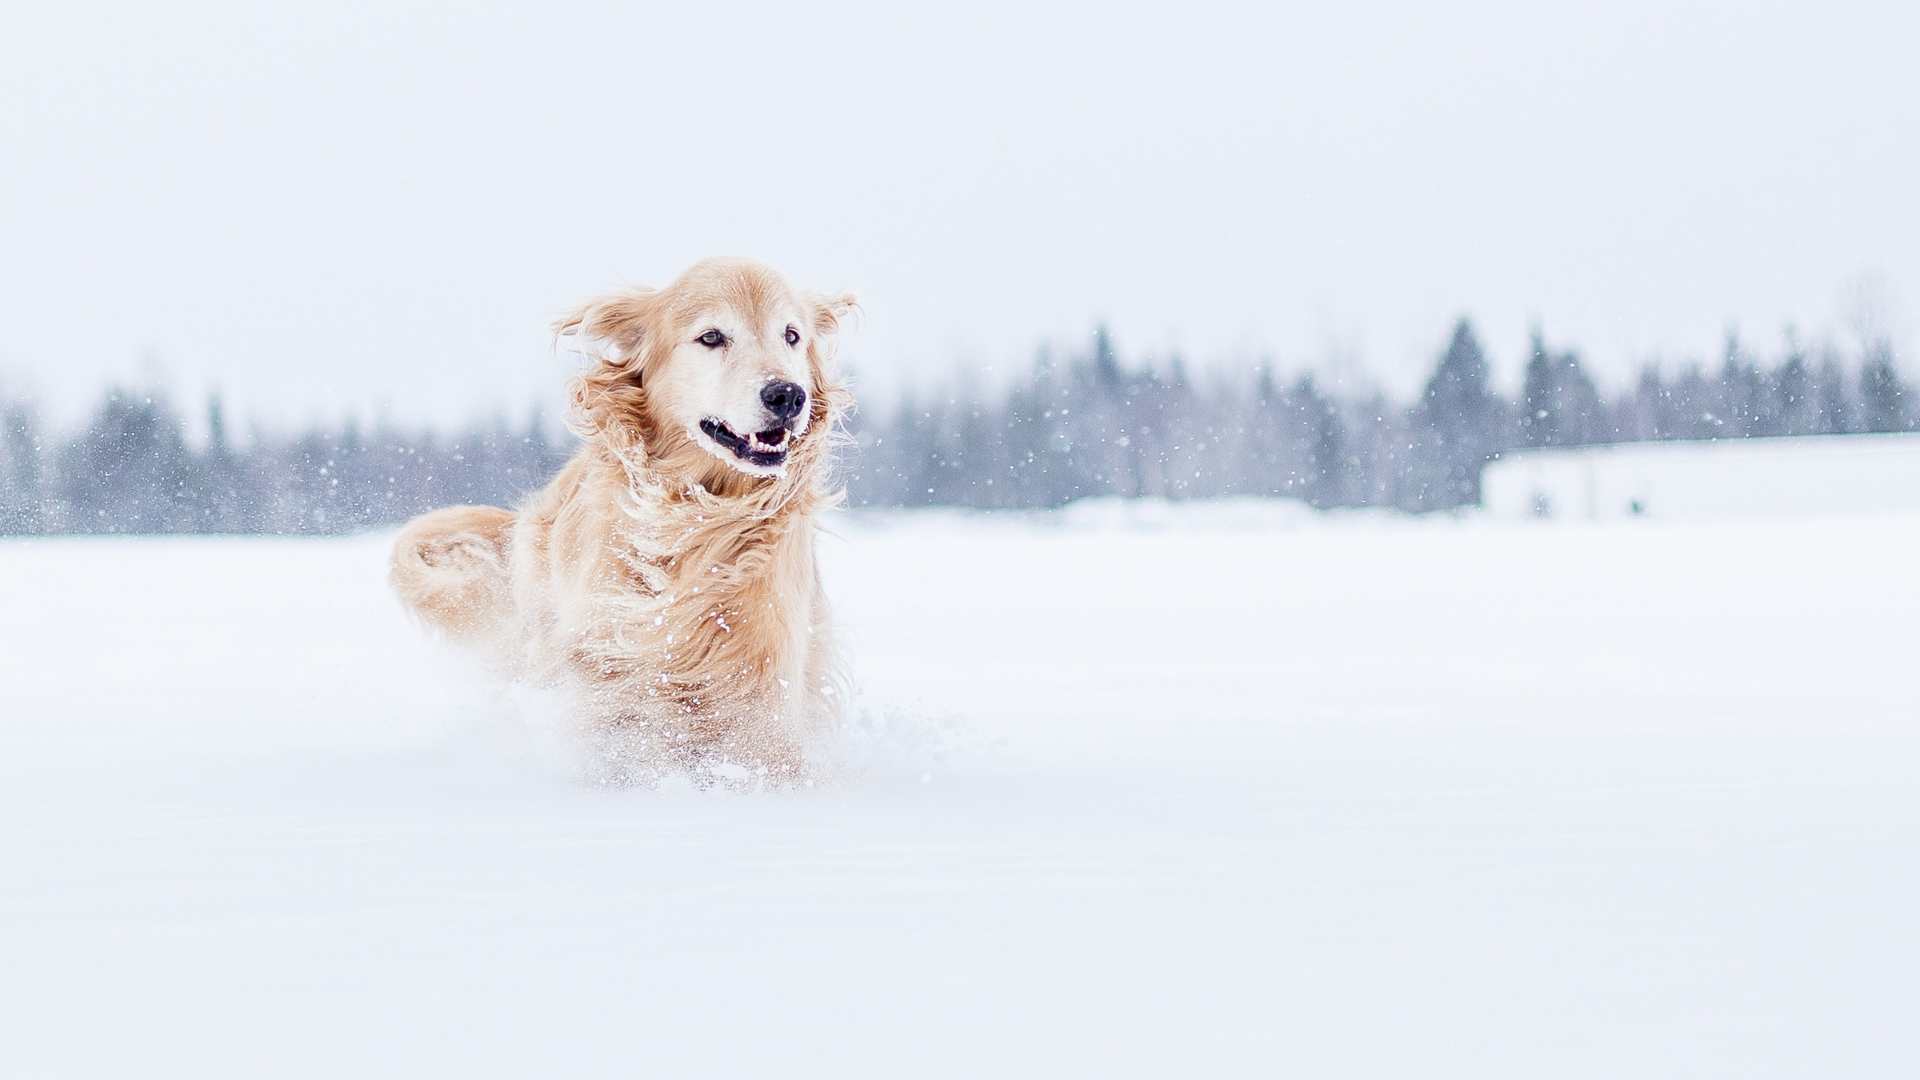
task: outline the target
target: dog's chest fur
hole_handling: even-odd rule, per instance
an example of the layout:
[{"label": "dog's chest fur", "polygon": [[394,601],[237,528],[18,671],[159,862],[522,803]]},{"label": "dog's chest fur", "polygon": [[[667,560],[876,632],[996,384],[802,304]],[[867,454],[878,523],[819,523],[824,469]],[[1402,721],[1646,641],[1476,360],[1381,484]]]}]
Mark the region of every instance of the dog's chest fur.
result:
[{"label": "dog's chest fur", "polygon": [[[522,517],[516,538],[515,575],[523,615],[539,615],[528,622],[530,653],[541,661],[545,679],[580,682],[606,709],[664,721],[698,717],[703,728],[778,722],[803,709],[811,687],[810,658],[824,650],[825,621],[814,562],[812,516],[794,509],[765,514],[695,490],[673,492],[652,477],[579,463]],[[575,513],[574,508],[611,503],[619,513]]]}]

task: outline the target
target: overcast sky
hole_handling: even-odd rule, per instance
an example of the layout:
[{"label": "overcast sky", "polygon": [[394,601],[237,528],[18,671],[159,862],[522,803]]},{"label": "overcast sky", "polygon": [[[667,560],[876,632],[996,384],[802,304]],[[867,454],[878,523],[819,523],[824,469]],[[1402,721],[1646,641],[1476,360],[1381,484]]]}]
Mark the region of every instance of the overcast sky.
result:
[{"label": "overcast sky", "polygon": [[1842,291],[1867,279],[1892,319],[1910,373],[1920,283],[1920,4],[1590,4],[966,4],[943,11],[902,4],[328,4],[300,13],[281,5],[12,3],[0,15],[0,376],[69,411],[113,378],[162,378],[190,398],[218,387],[240,412],[289,420],[379,408],[440,420],[551,396],[566,366],[547,351],[546,325],[561,306],[624,282],[658,284],[707,253],[756,254],[804,283],[862,291],[868,322],[845,354],[874,394],[965,365],[1024,368],[1041,342],[1077,343],[1104,320],[1127,353],[1363,373],[1400,392],[1418,383],[1460,313],[1475,318],[1503,379],[1515,382],[1533,322],[1616,381],[1648,357],[1713,356],[1730,324],[1770,351],[1790,322],[1809,335],[1837,329]]}]

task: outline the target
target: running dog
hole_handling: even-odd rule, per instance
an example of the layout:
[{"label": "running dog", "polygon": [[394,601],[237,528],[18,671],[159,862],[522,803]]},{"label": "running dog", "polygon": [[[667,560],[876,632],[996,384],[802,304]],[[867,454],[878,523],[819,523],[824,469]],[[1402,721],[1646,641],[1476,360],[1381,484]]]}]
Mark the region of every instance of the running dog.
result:
[{"label": "running dog", "polygon": [[553,481],[517,511],[462,505],[420,515],[403,529],[392,554],[390,583],[411,613],[449,637],[482,650],[509,676],[565,689],[599,759],[602,780],[648,783],[673,770],[737,785],[779,785],[801,778],[806,741],[836,719],[843,694],[814,549],[819,516],[840,498],[830,486],[830,445],[851,398],[830,368],[836,335],[855,308],[853,295],[824,296],[792,287],[774,268],[740,257],[699,261],[663,289],[631,288],[588,301],[555,324],[555,340],[571,337],[590,365],[570,381],[571,424],[584,443]]}]

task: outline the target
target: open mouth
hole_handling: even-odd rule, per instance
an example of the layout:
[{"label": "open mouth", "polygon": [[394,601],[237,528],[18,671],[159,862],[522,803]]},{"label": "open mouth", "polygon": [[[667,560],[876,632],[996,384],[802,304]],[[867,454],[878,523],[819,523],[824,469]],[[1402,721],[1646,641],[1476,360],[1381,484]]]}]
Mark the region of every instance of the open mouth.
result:
[{"label": "open mouth", "polygon": [[728,425],[715,417],[701,420],[699,427],[708,437],[743,461],[758,467],[771,468],[784,465],[790,446],[789,432],[785,427],[779,427],[743,436],[733,431]]}]

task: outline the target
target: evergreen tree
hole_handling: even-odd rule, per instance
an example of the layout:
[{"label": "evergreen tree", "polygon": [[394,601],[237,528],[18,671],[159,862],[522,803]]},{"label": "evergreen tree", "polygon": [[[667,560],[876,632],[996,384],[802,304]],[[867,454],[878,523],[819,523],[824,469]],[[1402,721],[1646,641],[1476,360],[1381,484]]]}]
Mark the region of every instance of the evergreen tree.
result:
[{"label": "evergreen tree", "polygon": [[1320,392],[1311,373],[1303,373],[1296,382],[1291,393],[1298,424],[1296,449],[1297,471],[1301,481],[1299,494],[1312,505],[1322,508],[1354,504],[1357,486],[1356,470],[1350,468],[1347,426],[1336,401]]},{"label": "evergreen tree", "polygon": [[1531,355],[1526,369],[1519,422],[1522,444],[1532,447],[1582,445],[1605,440],[1605,415],[1597,389],[1582,367],[1577,354],[1571,351],[1555,354],[1548,352],[1540,330],[1534,330]]},{"label": "evergreen tree", "polygon": [[1913,398],[1894,363],[1893,353],[1890,343],[1880,340],[1869,342],[1861,368],[1860,393],[1862,429],[1871,432],[1899,432],[1913,429],[1915,417],[1912,405]]},{"label": "evergreen tree", "polygon": [[1786,357],[1772,379],[1773,400],[1771,411],[1776,419],[1776,429],[1771,434],[1793,436],[1816,434],[1821,430],[1814,376],[1804,352],[1790,331],[1788,335]]},{"label": "evergreen tree", "polygon": [[224,411],[219,396],[213,395],[208,400],[209,443],[200,463],[198,508],[201,515],[199,528],[204,532],[231,533],[253,531],[257,526],[249,513],[250,503],[242,459],[231,444],[226,427]]},{"label": "evergreen tree", "polygon": [[1415,501],[1420,508],[1449,507],[1480,502],[1480,476],[1485,464],[1505,447],[1501,433],[1505,425],[1505,405],[1491,392],[1489,367],[1468,319],[1461,318],[1410,419],[1423,451],[1421,467],[1410,474],[1418,491]]},{"label": "evergreen tree", "polygon": [[35,534],[46,528],[41,458],[42,451],[36,415],[24,401],[6,401],[0,408],[0,535]]},{"label": "evergreen tree", "polygon": [[1847,375],[1840,358],[1829,348],[1824,351],[1813,381],[1812,391],[1817,419],[1816,434],[1840,434],[1856,431],[1854,403],[1849,395]]},{"label": "evergreen tree", "polygon": [[1741,347],[1736,332],[1728,331],[1720,379],[1722,437],[1745,437],[1777,434],[1775,418],[1772,414],[1772,389],[1758,367]]},{"label": "evergreen tree", "polygon": [[1670,428],[1672,395],[1657,367],[1648,364],[1641,372],[1632,392],[1620,401],[1612,412],[1614,427],[1622,441],[1650,441],[1671,437],[1666,433]]}]

